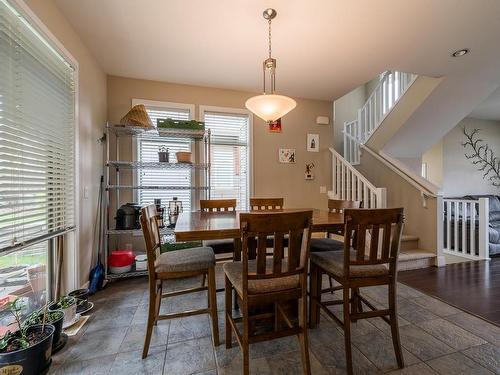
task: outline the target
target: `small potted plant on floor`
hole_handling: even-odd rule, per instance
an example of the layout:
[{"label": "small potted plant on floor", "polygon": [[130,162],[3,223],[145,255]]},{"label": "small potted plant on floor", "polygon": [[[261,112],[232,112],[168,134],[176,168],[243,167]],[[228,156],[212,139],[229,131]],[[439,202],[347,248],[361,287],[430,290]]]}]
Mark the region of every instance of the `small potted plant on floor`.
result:
[{"label": "small potted plant on floor", "polygon": [[14,332],[7,332],[0,340],[0,374],[13,374],[32,375],[45,373],[49,368],[51,361],[53,333],[55,329],[53,325],[45,323],[33,325],[22,324],[21,319],[21,314],[22,306],[19,299],[9,303],[9,310],[12,314],[17,324],[18,330]]},{"label": "small potted plant on floor", "polygon": [[62,310],[64,314],[63,327],[71,325],[70,323],[74,322],[75,320],[77,304],[77,300],[73,297],[69,296],[63,296],[56,302],[51,304],[48,309],[51,313],[58,310]]},{"label": "small potted plant on floor", "polygon": [[35,311],[27,317],[23,323],[23,326],[31,326],[39,324],[43,324],[45,318],[45,323],[53,325],[55,329],[54,331],[52,345],[52,354],[59,350],[64,346],[64,342],[62,342],[61,337],[63,326],[64,312],[61,310],[51,311],[47,311],[46,306],[40,309]]}]

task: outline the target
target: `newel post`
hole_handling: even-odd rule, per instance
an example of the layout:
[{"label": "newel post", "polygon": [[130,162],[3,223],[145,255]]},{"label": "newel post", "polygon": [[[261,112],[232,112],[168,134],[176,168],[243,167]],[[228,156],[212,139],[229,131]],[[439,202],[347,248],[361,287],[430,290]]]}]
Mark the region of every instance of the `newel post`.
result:
[{"label": "newel post", "polygon": [[480,259],[485,259],[489,260],[489,234],[488,230],[489,226],[489,198],[479,198],[479,255]]}]

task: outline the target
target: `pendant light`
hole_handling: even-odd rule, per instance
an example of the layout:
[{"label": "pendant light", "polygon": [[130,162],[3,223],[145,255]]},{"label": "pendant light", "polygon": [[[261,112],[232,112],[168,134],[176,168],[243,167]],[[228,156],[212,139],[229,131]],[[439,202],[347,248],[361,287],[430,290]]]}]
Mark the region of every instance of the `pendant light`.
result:
[{"label": "pendant light", "polygon": [[[268,22],[268,52],[269,54],[267,59],[263,63],[263,93],[264,94],[252,97],[246,101],[245,106],[248,109],[256,115],[269,123],[279,119],[280,118],[285,115],[296,107],[296,101],[289,97],[275,94],[276,89],[275,84],[275,79],[276,59],[272,58],[271,51],[271,23],[277,14],[276,10],[269,8],[262,13],[264,17]],[[269,92],[266,91],[266,76],[269,76]]]}]

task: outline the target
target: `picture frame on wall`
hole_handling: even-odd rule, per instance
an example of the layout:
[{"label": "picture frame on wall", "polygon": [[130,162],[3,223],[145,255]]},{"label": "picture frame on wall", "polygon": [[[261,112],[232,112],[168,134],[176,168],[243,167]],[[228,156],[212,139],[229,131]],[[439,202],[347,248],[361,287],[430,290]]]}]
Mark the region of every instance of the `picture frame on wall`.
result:
[{"label": "picture frame on wall", "polygon": [[279,150],[279,162],[282,163],[288,164],[292,163],[296,163],[296,151],[295,149],[281,148]]},{"label": "picture frame on wall", "polygon": [[319,152],[319,134],[307,134],[307,151],[310,152]]},{"label": "picture frame on wall", "polygon": [[269,132],[274,133],[281,133],[282,131],[282,127],[281,118],[278,119],[274,121],[270,122],[269,122],[268,126],[269,128]]}]

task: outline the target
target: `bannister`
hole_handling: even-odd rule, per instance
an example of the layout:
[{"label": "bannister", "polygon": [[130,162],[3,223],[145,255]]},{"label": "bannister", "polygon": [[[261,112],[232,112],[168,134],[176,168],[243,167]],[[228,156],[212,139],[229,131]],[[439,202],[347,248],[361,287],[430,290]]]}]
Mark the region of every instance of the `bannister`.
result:
[{"label": "bannister", "polygon": [[489,219],[489,202],[488,198],[479,198],[478,200],[458,199],[445,198],[439,199],[438,210],[438,250],[445,254],[453,255],[470,259],[479,260],[489,259],[489,239],[488,235]]},{"label": "bannister", "polygon": [[361,201],[364,208],[386,208],[386,188],[378,188],[373,185],[343,157],[331,147],[330,149],[332,156],[332,166],[333,184],[332,199],[352,200]]},{"label": "bannister", "polygon": [[425,199],[430,197],[432,198],[436,198],[439,192],[439,188],[428,181],[416,175],[401,163],[382,152],[378,154],[365,145],[361,145],[362,149],[367,151],[374,157],[385,165],[405,180],[416,189],[420,191],[424,200],[424,207],[425,205]]},{"label": "bannister", "polygon": [[379,83],[370,95],[364,105],[358,111],[357,119],[353,121],[344,123],[344,157],[353,164],[359,164],[359,145],[365,143],[378,127],[404,93],[411,85],[417,76],[413,74],[396,71],[387,71],[382,77]]}]

